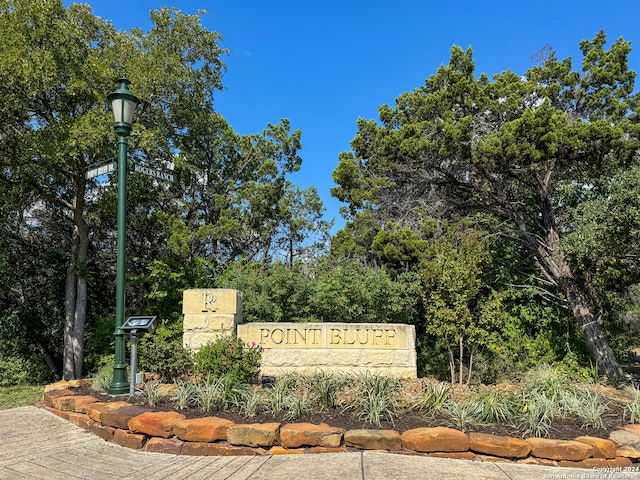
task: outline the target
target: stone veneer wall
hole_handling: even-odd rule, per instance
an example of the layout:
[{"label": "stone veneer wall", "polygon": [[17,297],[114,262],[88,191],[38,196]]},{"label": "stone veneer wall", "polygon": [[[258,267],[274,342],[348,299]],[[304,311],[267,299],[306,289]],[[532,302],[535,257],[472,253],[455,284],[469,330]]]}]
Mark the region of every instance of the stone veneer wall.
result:
[{"label": "stone veneer wall", "polygon": [[190,350],[197,350],[202,346],[222,336],[234,333],[246,343],[260,345],[264,349],[261,361],[261,374],[269,376],[277,376],[286,373],[312,373],[322,370],[353,373],[366,372],[401,378],[417,378],[415,339],[415,326],[402,324],[330,323],[256,323],[242,324],[242,293],[236,290],[226,289],[190,289],[183,292],[183,346]]},{"label": "stone veneer wall", "polygon": [[477,433],[467,434],[447,427],[417,428],[400,433],[392,430],[358,429],[349,431],[324,424],[293,423],[237,424],[225,419],[214,417],[190,419],[177,412],[153,412],[126,402],[98,402],[93,396],[76,396],[72,390],[83,381],[61,381],[46,387],[42,402],[43,406],[55,414],[107,440],[125,447],[154,452],[189,455],[265,455],[328,452],[345,452],[349,449],[376,450],[480,461],[507,462],[553,466],[587,468],[594,472],[602,472],[603,478],[610,472],[637,472],[640,455],[640,425],[626,425],[611,434],[611,439],[583,436],[570,441],[541,438],[522,439]]},{"label": "stone veneer wall", "polygon": [[365,372],[400,378],[417,378],[415,340],[415,329],[414,325],[398,324],[349,323],[249,323],[237,326],[237,335],[245,342],[263,347],[261,366],[261,374],[269,376],[276,376],[286,373],[308,374],[324,370],[335,372],[356,373]]},{"label": "stone veneer wall", "polygon": [[228,289],[192,289],[183,291],[183,346],[190,350],[197,350],[203,345],[215,340],[223,335],[228,335],[234,332],[237,325],[242,323],[242,293],[236,290]]}]

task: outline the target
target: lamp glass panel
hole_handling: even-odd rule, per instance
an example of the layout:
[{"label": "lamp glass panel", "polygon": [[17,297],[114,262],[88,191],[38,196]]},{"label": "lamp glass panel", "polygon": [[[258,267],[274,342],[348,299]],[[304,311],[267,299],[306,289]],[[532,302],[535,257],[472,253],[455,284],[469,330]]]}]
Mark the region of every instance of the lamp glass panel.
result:
[{"label": "lamp glass panel", "polygon": [[112,101],[112,107],[115,123],[121,123],[124,121],[123,118],[123,103],[124,103],[123,99],[117,98]]},{"label": "lamp glass panel", "polygon": [[135,111],[137,105],[135,101],[128,99],[123,99],[123,105],[122,122],[129,124],[133,123],[134,110]]}]

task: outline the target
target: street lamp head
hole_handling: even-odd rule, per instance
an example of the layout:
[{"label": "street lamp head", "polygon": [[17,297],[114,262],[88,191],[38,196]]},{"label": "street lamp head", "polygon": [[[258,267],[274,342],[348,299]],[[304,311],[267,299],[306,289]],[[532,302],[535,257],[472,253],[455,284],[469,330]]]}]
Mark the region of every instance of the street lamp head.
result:
[{"label": "street lamp head", "polygon": [[131,133],[133,117],[136,107],[141,101],[129,90],[128,86],[130,83],[125,77],[117,81],[119,85],[115,91],[109,94],[107,98],[111,102],[113,111],[115,124],[114,126],[115,130],[118,135],[127,136]]}]

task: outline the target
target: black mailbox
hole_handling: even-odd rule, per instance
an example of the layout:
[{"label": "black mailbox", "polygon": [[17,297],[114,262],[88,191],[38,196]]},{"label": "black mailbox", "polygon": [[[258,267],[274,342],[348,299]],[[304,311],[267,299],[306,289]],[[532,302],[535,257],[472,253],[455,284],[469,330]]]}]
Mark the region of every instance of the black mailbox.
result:
[{"label": "black mailbox", "polygon": [[156,316],[133,316],[128,318],[122,326],[122,330],[126,332],[130,332],[153,333],[155,330],[155,324]]}]

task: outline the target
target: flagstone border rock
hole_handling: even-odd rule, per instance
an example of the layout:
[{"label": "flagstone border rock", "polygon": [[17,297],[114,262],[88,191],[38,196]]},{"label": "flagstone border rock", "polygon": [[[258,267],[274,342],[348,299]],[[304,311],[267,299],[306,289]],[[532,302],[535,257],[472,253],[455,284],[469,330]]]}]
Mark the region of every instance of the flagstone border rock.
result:
[{"label": "flagstone border rock", "polygon": [[475,433],[468,434],[448,427],[429,427],[412,429],[401,433],[393,430],[360,429],[348,431],[322,423],[318,425],[307,423],[236,424],[229,420],[213,417],[189,420],[177,412],[152,412],[126,402],[100,402],[93,397],[76,395],[73,389],[86,384],[89,380],[59,381],[46,387],[40,405],[60,417],[106,440],[128,448],[173,454],[211,456],[269,455],[344,452],[354,449],[479,461],[502,462],[593,469],[601,471],[634,471],[640,456],[640,425],[623,425],[607,439],[580,435],[573,440],[558,440],[543,438],[522,439]]}]

